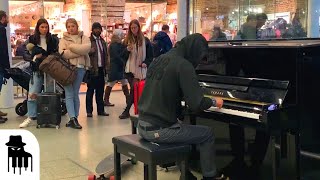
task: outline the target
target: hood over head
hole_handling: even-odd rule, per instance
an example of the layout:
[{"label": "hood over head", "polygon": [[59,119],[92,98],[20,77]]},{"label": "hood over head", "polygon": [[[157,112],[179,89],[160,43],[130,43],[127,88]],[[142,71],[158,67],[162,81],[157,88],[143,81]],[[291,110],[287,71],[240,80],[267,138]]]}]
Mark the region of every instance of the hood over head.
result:
[{"label": "hood over head", "polygon": [[176,43],[175,48],[174,48],[177,53],[181,56],[182,56],[187,60],[192,63],[193,66],[196,67],[202,59],[206,58],[208,54],[208,43],[204,37],[201,34],[197,33],[196,34],[192,34],[185,37],[180,41]]}]

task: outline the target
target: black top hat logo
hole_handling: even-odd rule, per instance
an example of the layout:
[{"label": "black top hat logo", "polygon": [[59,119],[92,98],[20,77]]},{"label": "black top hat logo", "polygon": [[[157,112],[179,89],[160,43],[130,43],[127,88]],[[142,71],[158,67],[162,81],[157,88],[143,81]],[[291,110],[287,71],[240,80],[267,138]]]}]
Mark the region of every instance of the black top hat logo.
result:
[{"label": "black top hat logo", "polygon": [[12,134],[9,138],[9,142],[5,144],[8,146],[18,147],[22,147],[26,145],[23,141],[22,143],[22,137],[20,135],[16,136],[12,136]]}]

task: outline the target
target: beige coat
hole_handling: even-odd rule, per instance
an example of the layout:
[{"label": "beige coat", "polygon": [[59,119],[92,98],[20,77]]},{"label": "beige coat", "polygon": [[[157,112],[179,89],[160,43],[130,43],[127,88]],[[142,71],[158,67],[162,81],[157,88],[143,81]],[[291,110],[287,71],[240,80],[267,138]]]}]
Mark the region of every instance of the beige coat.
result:
[{"label": "beige coat", "polygon": [[59,46],[59,53],[60,53],[64,52],[63,57],[69,60],[71,64],[78,66],[83,66],[87,69],[92,66],[90,64],[90,59],[88,54],[91,48],[91,44],[90,40],[87,36],[83,35],[83,32],[81,31],[76,38],[72,38],[72,37],[69,33],[65,32],[63,35],[63,37],[60,41]]}]

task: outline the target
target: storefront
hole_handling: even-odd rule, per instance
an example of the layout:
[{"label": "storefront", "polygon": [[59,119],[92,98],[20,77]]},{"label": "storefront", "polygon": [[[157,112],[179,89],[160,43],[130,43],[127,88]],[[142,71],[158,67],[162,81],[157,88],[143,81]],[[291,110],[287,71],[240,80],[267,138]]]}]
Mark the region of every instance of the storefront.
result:
[{"label": "storefront", "polygon": [[146,1],[126,0],[99,0],[95,1],[85,0],[9,0],[10,18],[11,36],[24,39],[29,35],[33,33],[37,20],[42,17],[46,18],[50,25],[50,29],[53,34],[57,34],[60,38],[65,30],[65,23],[66,19],[71,17],[76,19],[78,22],[81,30],[83,30],[86,35],[90,35],[91,25],[94,22],[100,22],[104,28],[103,36],[111,37],[113,29],[123,29],[126,34],[129,22],[133,19],[138,19],[142,26],[142,30],[150,39],[156,32],[160,31],[163,24],[168,24],[170,27],[170,31],[173,35],[176,34],[177,24],[177,2],[174,0],[150,0]]},{"label": "storefront", "polygon": [[256,15],[263,12],[268,18],[264,25],[259,29],[264,33],[258,38],[265,39],[280,38],[279,31],[298,31],[291,34],[289,38],[296,38],[305,37],[308,29],[307,25],[308,9],[308,0],[191,0],[190,3],[189,25],[190,33],[202,33],[208,40],[212,38],[214,30],[221,30],[226,36],[228,40],[236,39],[240,32],[243,24],[245,24],[248,15]]}]

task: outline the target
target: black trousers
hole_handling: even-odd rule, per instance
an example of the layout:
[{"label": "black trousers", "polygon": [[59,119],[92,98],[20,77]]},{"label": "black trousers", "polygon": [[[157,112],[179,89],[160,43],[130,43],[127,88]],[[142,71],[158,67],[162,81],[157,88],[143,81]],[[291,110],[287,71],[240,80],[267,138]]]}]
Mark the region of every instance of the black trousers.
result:
[{"label": "black trousers", "polygon": [[134,85],[136,81],[137,83],[138,79],[134,78],[134,75],[131,73],[126,73],[125,76],[126,80],[127,79],[130,86],[130,93],[126,108],[125,107],[125,111],[129,112],[132,105],[133,105],[134,101]]},{"label": "black trousers", "polygon": [[[269,143],[270,137],[269,133],[263,131],[257,130],[256,129],[256,134],[255,139],[254,146],[253,150],[251,154],[251,158],[252,166],[258,168],[261,166],[265,156],[267,149]],[[244,161],[245,151],[245,139],[244,128],[240,126],[232,124],[229,125],[230,131],[230,136],[232,152],[237,161]]]},{"label": "black trousers", "polygon": [[103,113],[104,111],[104,104],[103,99],[105,82],[104,77],[104,68],[100,67],[99,66],[98,76],[94,76],[89,79],[91,80],[87,83],[86,102],[86,112],[88,113],[92,113],[93,111],[93,96],[95,92],[96,103],[97,105],[97,112],[99,113]]}]

